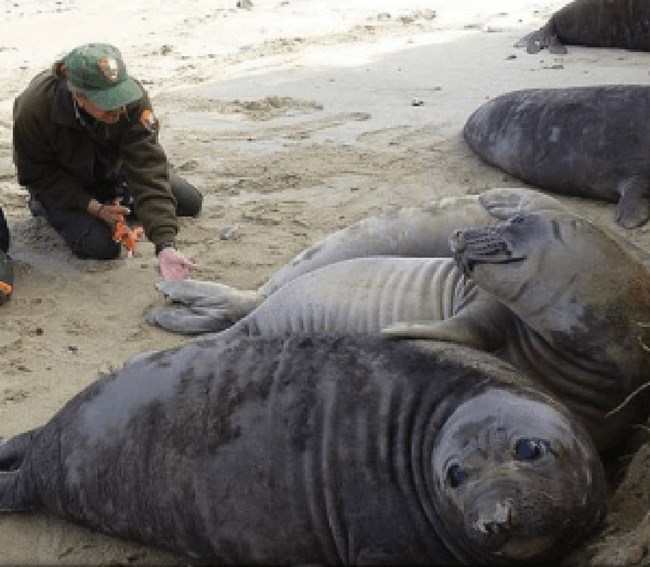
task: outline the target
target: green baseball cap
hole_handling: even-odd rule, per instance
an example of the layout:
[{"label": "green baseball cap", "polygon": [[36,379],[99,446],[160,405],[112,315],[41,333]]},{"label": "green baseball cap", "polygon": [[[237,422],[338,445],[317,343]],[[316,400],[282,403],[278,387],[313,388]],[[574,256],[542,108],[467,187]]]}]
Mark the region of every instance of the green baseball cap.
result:
[{"label": "green baseball cap", "polygon": [[68,84],[73,91],[81,94],[101,110],[112,110],[140,99],[143,95],[143,91],[136,81],[128,76],[120,51],[110,44],[91,43],[75,48],[64,59]]}]

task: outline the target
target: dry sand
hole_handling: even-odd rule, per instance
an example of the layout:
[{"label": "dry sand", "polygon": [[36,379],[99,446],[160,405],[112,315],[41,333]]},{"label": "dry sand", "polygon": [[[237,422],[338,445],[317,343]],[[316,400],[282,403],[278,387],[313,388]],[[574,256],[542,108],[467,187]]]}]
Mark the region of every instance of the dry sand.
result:
[{"label": "dry sand", "polygon": [[[205,192],[204,211],[198,219],[182,219],[179,248],[199,263],[193,277],[253,289],[300,250],[326,234],[367,216],[399,206],[420,204],[439,197],[475,193],[496,186],[522,186],[520,182],[481,163],[464,144],[460,132],[469,113],[488,98],[515,88],[624,83],[650,83],[650,54],[573,47],[566,56],[530,55],[512,46],[519,37],[542,24],[564,0],[425,1],[407,0],[254,0],[252,9],[237,9],[235,0],[206,2],[201,0],[105,2],[94,0],[62,0],[52,3],[33,0],[3,4],[3,36],[0,42],[0,201],[10,221],[17,288],[11,301],[0,309],[3,370],[0,376],[0,435],[8,436],[44,423],[63,403],[102,373],[117,368],[134,353],[173,346],[187,339],[148,326],[143,314],[162,299],[153,288],[159,277],[151,243],[141,243],[138,257],[107,262],[79,261],[70,254],[54,231],[27,212],[25,192],[17,185],[11,157],[11,105],[30,78],[79,43],[104,40],[121,47],[131,73],[146,83],[162,125],[161,139],[172,163]],[[174,556],[107,537],[42,514],[0,517],[0,563],[55,564],[155,563],[175,561]],[[631,463],[622,489],[615,493],[605,528],[568,564],[648,564],[650,537],[648,463],[650,449],[644,445],[638,453],[624,458]],[[586,216],[616,232],[610,204],[562,198]],[[650,251],[650,227],[624,233]],[[232,239],[221,239],[222,231],[234,228]]]}]

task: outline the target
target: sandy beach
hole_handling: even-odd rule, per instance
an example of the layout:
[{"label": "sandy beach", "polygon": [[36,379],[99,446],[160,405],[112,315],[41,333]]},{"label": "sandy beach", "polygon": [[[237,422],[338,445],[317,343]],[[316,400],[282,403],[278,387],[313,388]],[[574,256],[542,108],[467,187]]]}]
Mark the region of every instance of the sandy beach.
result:
[{"label": "sandy beach", "polygon": [[[198,264],[193,277],[253,290],[302,249],[327,234],[372,214],[448,196],[474,194],[493,187],[525,185],[480,161],[465,144],[460,133],[469,113],[490,97],[519,88],[629,83],[650,84],[650,54],[570,46],[568,55],[529,54],[513,46],[520,37],[543,24],[565,0],[355,0],[254,0],[251,9],[238,8],[236,0],[129,1],[109,4],[92,0],[2,2],[4,27],[0,45],[0,201],[10,225],[16,277],[12,301],[0,307],[0,351],[4,360],[0,380],[0,436],[6,437],[43,424],[71,397],[102,374],[120,368],[132,354],[174,346],[189,339],[146,324],[145,312],[164,301],[154,286],[160,280],[152,243],[140,242],[137,257],[105,262],[77,260],[54,231],[27,211],[26,191],[17,184],[11,150],[12,102],[32,77],[76,46],[90,41],[109,42],[121,48],[130,73],[146,85],[161,124],[161,141],[173,165],[204,192],[204,212],[196,219],[182,219],[178,248]],[[0,517],[0,564],[78,565],[188,563],[161,551],[111,538],[40,513]],[[565,564],[574,565],[648,564],[650,541],[650,447],[644,444],[638,452],[620,457],[629,465],[627,475],[612,495],[611,510],[603,529]],[[613,204],[558,197],[586,217],[650,250],[650,226],[625,231],[613,223]]]}]

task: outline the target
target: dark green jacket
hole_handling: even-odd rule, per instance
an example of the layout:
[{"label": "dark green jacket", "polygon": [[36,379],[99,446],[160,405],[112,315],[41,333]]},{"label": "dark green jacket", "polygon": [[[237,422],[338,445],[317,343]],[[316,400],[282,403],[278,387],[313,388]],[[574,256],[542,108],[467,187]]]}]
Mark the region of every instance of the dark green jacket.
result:
[{"label": "dark green jacket", "polygon": [[[152,128],[141,121],[142,112],[152,107],[147,95],[128,106],[126,114],[116,124],[106,124],[90,120],[84,125],[78,118],[66,80],[57,76],[54,70],[40,73],[15,100],[13,133],[14,157],[20,184],[29,188],[50,208],[86,210],[91,197],[95,196],[98,186],[112,184],[119,169],[125,174],[129,193],[134,199],[134,211],[143,224],[146,236],[155,244],[174,241],[178,228],[175,199],[172,194],[168,174],[168,163],[164,151],[158,141],[157,128]],[[101,167],[97,167],[96,160],[101,160]],[[96,179],[98,170],[102,179]]]}]

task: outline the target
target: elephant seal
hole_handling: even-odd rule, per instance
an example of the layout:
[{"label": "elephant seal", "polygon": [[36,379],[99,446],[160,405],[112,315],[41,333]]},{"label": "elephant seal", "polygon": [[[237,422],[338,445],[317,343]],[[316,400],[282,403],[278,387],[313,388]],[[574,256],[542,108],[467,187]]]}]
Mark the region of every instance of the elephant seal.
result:
[{"label": "elephant seal", "polygon": [[618,202],[615,211],[615,222],[626,228],[638,227],[646,222],[650,215],[650,132],[646,126],[650,118],[650,85],[612,85],[604,86],[522,90],[503,94],[482,105],[471,115],[464,126],[463,135],[472,150],[482,159],[514,176],[542,189],[563,194]]},{"label": "elephant seal", "polygon": [[[647,386],[650,373],[650,327],[650,269],[609,234],[585,219],[569,213],[541,211],[519,214],[497,227],[458,230],[452,240],[457,262],[478,288],[489,294],[510,311],[510,316],[484,321],[480,329],[482,336],[489,335],[493,354],[511,363],[525,374],[550,390],[581,418],[600,449],[611,447],[624,435],[631,424],[647,419],[647,399],[639,394]],[[402,337],[435,338],[449,333],[447,326],[456,322],[452,319],[422,323],[399,323],[384,329],[384,333]]]},{"label": "elephant seal", "polygon": [[470,226],[491,226],[521,211],[532,210],[567,210],[558,200],[533,190],[513,188],[496,188],[477,195],[437,200],[423,207],[410,207],[367,218],[331,234],[303,251],[274,274],[257,290],[241,290],[215,282],[187,280],[161,282],[156,286],[170,301],[169,305],[152,309],[147,316],[148,321],[172,331],[188,334],[198,334],[223,330],[251,312],[275,292],[299,276],[342,260],[372,256],[397,256],[431,258],[452,256],[448,238],[455,228]]},{"label": "elephant seal", "polygon": [[567,54],[566,44],[600,47],[619,48],[640,51],[650,51],[650,6],[646,0],[575,0],[554,13],[546,25],[539,30],[527,35],[516,43],[516,47],[526,47],[528,53],[536,53],[547,47],[552,54]]},{"label": "elephant seal", "polygon": [[46,424],[0,445],[0,509],[9,512],[41,508],[94,529],[164,547],[200,561],[230,564],[468,564],[536,562],[562,556],[597,526],[605,513],[606,489],[601,463],[585,429],[563,405],[532,385],[512,367],[488,355],[458,346],[412,341],[387,341],[375,336],[306,336],[274,337],[203,338],[182,347],[148,355],[95,382],[71,400]]},{"label": "elephant seal", "polygon": [[[320,332],[373,333],[398,322],[422,322],[445,321],[445,325],[438,328],[437,339],[464,344],[485,350],[492,350],[492,325],[511,316],[508,309],[465,277],[452,258],[419,258],[378,256],[366,258],[353,258],[322,267],[295,278],[271,295],[259,306],[223,333],[253,335],[282,335],[305,332]],[[166,326],[171,327],[175,322],[172,318]]]},{"label": "elephant seal", "polygon": [[494,353],[544,385],[582,418],[600,450],[617,443],[630,425],[644,420],[647,412],[635,402],[607,417],[612,410],[646,381],[650,372],[650,354],[643,346],[650,331],[642,326],[650,321],[650,269],[635,255],[620,244],[619,240],[581,217],[568,212],[546,210],[522,213],[493,228],[457,230],[452,238],[455,260],[440,258],[375,257],[350,259],[324,266],[289,281],[224,333],[252,335],[283,335],[307,331],[372,333],[380,331],[387,336],[424,338],[453,342]]}]

